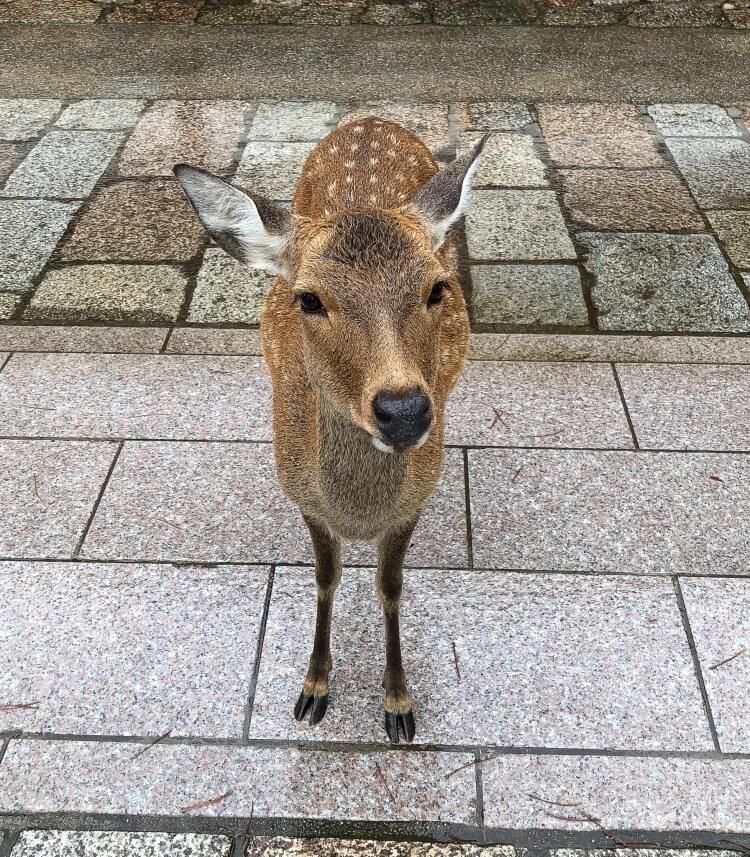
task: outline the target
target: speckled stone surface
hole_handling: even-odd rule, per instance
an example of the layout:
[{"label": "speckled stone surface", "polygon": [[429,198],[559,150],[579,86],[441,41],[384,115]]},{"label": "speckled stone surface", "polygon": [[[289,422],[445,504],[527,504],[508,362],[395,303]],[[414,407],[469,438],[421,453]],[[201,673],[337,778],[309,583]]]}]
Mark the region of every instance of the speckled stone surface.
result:
[{"label": "speckled stone surface", "polygon": [[417,135],[433,152],[437,152],[449,145],[449,122],[448,107],[444,104],[406,104],[398,102],[377,101],[368,102],[353,110],[344,113],[338,124],[345,124],[356,119],[373,116],[400,124]]},{"label": "speckled stone surface", "polygon": [[746,366],[630,364],[619,367],[618,372],[630,415],[641,447],[656,448],[750,451],[750,372]]},{"label": "speckled stone surface", "polygon": [[[418,742],[625,749],[712,749],[711,737],[671,581],[619,577],[537,576],[491,572],[468,574],[457,587],[447,571],[406,571],[401,613],[401,637],[408,682],[413,696]],[[325,720],[314,729],[290,716],[303,681],[313,637],[316,591],[312,569],[281,569],[275,577],[250,732],[252,737],[352,741],[388,741],[380,719],[366,714],[382,709],[383,632],[372,571],[346,569],[334,604],[331,701]],[[613,620],[622,633],[611,634]]]},{"label": "speckled stone surface", "polygon": [[472,450],[468,451],[472,510],[474,563],[477,567],[657,573],[747,574],[750,535],[744,522],[750,510],[750,461],[743,455],[724,453],[667,453],[540,450],[494,450]]},{"label": "speckled stone surface", "polygon": [[48,272],[38,287],[25,313],[25,318],[67,322],[100,321],[110,322],[135,321],[142,323],[156,323],[175,320],[183,301],[186,284],[186,277],[174,268],[164,265],[128,265],[98,264],[94,265],[72,266]]},{"label": "speckled stone surface", "polygon": [[724,752],[750,752],[750,715],[746,703],[750,689],[750,672],[747,667],[750,656],[750,580],[706,579],[682,579],[681,585],[711,708],[716,725],[720,746]]},{"label": "speckled stone surface", "polygon": [[694,140],[674,138],[667,138],[667,145],[698,203],[707,208],[750,209],[750,142],[738,139]]},{"label": "speckled stone surface", "polygon": [[231,840],[226,837],[202,834],[182,833],[175,834],[131,832],[28,830],[22,831],[13,851],[13,857],[103,857],[181,857],[229,857],[232,848]]},{"label": "speckled stone surface", "polygon": [[740,132],[736,124],[723,107],[710,104],[655,104],[648,107],[648,112],[659,132],[666,137],[739,137]]},{"label": "speckled stone surface", "polygon": [[[222,738],[241,738],[268,576],[267,568],[223,567],[216,569],[165,566],[85,565],[74,568],[67,564],[0,563],[0,627],[16,630],[0,646],[0,696],[4,699],[39,702],[36,708],[0,713],[0,730],[76,734],[161,736],[169,729],[174,737],[187,735]],[[242,620],[233,621],[239,607]]]},{"label": "speckled stone surface", "polygon": [[233,323],[258,324],[264,298],[275,277],[262,271],[248,269],[219,248],[209,247],[205,252],[188,313],[188,321],[199,323]]},{"label": "speckled stone surface", "polygon": [[30,143],[0,143],[0,184],[12,173],[15,168],[22,160],[29,149]]},{"label": "speckled stone surface", "polygon": [[247,24],[256,24],[337,25],[351,24],[365,7],[365,0],[335,0],[328,2],[320,0],[254,0],[250,3],[233,4],[222,4],[214,8],[205,6],[198,20],[202,23],[214,25]]},{"label": "speckled stone surface", "polygon": [[234,182],[250,191],[278,200],[290,200],[306,159],[317,143],[311,141],[300,142],[250,141],[245,148],[235,178]]},{"label": "speckled stone surface", "polygon": [[466,234],[469,254],[472,259],[479,260],[506,259],[510,260],[575,259],[577,254],[570,240],[554,191],[542,190],[481,190],[473,192],[470,205],[466,215]]},{"label": "speckled stone surface", "polygon": [[55,123],[57,127],[76,129],[105,130],[131,129],[137,122],[146,105],[146,101],[138,99],[89,99],[72,103],[65,109]]},{"label": "speckled stone surface", "polygon": [[27,23],[36,24],[59,23],[95,23],[102,9],[99,5],[88,0],[13,0],[13,2],[0,4],[0,23]]},{"label": "speckled stone surface", "polygon": [[283,837],[266,838],[262,837],[254,837],[247,849],[245,857],[331,857],[335,855],[339,857],[515,857],[515,851],[512,846],[481,846],[472,844],[403,842],[392,841],[325,839],[294,839]]},{"label": "speckled stone surface", "polygon": [[133,5],[118,4],[106,16],[107,23],[148,23],[152,22],[165,23],[192,23],[195,19],[203,4],[202,0],[138,0]]},{"label": "speckled stone surface", "polygon": [[[271,440],[271,401],[270,382],[261,357],[207,357],[171,355],[16,354],[0,376],[0,434],[29,436],[255,440]],[[36,410],[32,406],[44,403],[45,410]]]},{"label": "speckled stone surface", "polygon": [[705,231],[704,223],[686,187],[675,174],[666,170],[618,170],[604,169],[590,170],[561,170],[564,194],[563,201],[570,217],[579,224],[595,229],[670,231],[688,229],[696,231]]},{"label": "speckled stone surface", "polygon": [[548,144],[550,155],[559,166],[618,167],[639,167],[643,168],[663,166],[665,161],[658,151],[656,140],[647,130],[636,106],[623,104],[541,104],[537,106],[540,127]]},{"label": "speckled stone surface", "polygon": [[259,330],[227,329],[204,329],[178,328],[173,331],[165,350],[169,353],[202,354],[234,354],[257,355],[261,354]]},{"label": "speckled stone surface", "polygon": [[[597,827],[585,818],[593,816],[607,830],[717,830],[739,832],[750,832],[750,809],[746,798],[750,787],[750,761],[677,758],[619,758],[545,755],[515,756],[507,755],[485,762],[482,766],[484,793],[485,821],[489,827],[520,829],[593,830]],[[571,816],[579,821],[561,820],[554,815]],[[575,805],[560,807],[546,801],[562,802]]]},{"label": "speckled stone surface", "polygon": [[[70,557],[85,526],[116,450],[115,443],[95,443],[51,441],[0,440],[0,472],[4,473],[0,485],[0,508],[4,511],[0,520],[0,557]],[[41,409],[45,405],[40,402],[33,406]]]},{"label": "speckled stone surface", "polygon": [[6,320],[12,317],[21,299],[19,295],[11,293],[0,293],[0,320]]},{"label": "speckled stone surface", "polygon": [[447,444],[552,447],[609,447],[632,448],[632,441],[611,368],[601,364],[494,363],[487,361],[469,362],[449,401],[446,440]]},{"label": "speckled stone surface", "polygon": [[245,135],[245,124],[250,115],[251,105],[241,101],[162,101],[154,105],[143,115],[126,145],[117,165],[118,174],[127,176],[150,175],[171,175],[175,163],[186,162],[198,167],[223,174],[227,172],[236,156],[237,149]]},{"label": "speckled stone surface", "polygon": [[[544,164],[536,153],[532,138],[528,135],[496,132],[491,134],[484,147],[478,169],[474,175],[472,183],[474,187],[488,186],[511,187],[548,187],[548,183]],[[457,144],[457,156],[470,152],[481,138],[483,132],[470,132],[460,135]]]},{"label": "speckled stone surface", "polygon": [[53,129],[36,145],[6,181],[2,194],[6,196],[79,198],[86,197],[92,190],[96,182],[109,163],[123,139],[121,132],[97,131],[77,131]]},{"label": "speckled stone surface", "polygon": [[558,325],[576,327],[587,326],[589,322],[588,311],[584,298],[578,269],[571,265],[483,265],[471,267],[472,292],[471,309],[474,322],[482,324],[499,324]]},{"label": "speckled stone surface", "polygon": [[24,292],[32,288],[32,278],[40,273],[78,207],[80,203],[66,203],[38,200],[0,200],[0,222],[3,228],[3,241],[0,247],[0,290]]},{"label": "speckled stone surface", "polygon": [[[96,559],[116,558],[254,562],[310,562],[312,555],[308,534],[298,510],[282,494],[274,472],[271,444],[165,443],[127,442],[123,450],[81,554]],[[465,564],[465,526],[462,477],[457,463],[452,471],[444,469],[445,492],[439,490],[426,509],[421,530],[416,532],[414,547],[407,556],[407,563],[426,556],[426,564],[440,565]],[[368,546],[350,546],[344,553],[350,563],[372,555]],[[436,533],[429,526],[431,508],[439,509],[442,525]]]},{"label": "speckled stone surface", "polygon": [[527,106],[521,102],[476,102],[458,105],[460,120],[465,130],[521,130],[533,121]]},{"label": "speckled stone surface", "polygon": [[166,339],[167,329],[161,328],[99,327],[6,325],[0,327],[0,347],[15,351],[111,352],[138,353],[157,353]]},{"label": "speckled stone surface", "polygon": [[589,250],[585,265],[596,278],[592,293],[600,328],[606,330],[647,330],[705,332],[750,332],[750,309],[729,272],[728,267],[713,237],[700,235],[666,235],[642,233],[622,234],[579,233],[579,241]]},{"label": "speckled stone surface", "polygon": [[98,189],[88,201],[76,223],[71,237],[61,246],[60,257],[67,261],[138,261],[187,260],[196,254],[206,240],[204,231],[190,204],[175,181],[153,180],[149,181],[124,181]]},{"label": "speckled stone surface", "polygon": [[335,124],[337,108],[335,103],[323,101],[304,102],[284,101],[275,103],[265,102],[258,105],[248,134],[248,140],[302,141],[317,140],[323,137]]},{"label": "speckled stone surface", "polygon": [[[0,99],[0,140],[30,140],[38,137],[43,130],[57,115],[61,109],[62,102],[55,99]],[[0,6],[0,9],[6,10],[17,4],[17,0],[11,5]]]},{"label": "speckled stone surface", "polygon": [[[0,811],[29,811],[72,810],[111,813],[224,816],[345,819],[374,821],[425,820],[474,824],[476,820],[473,755],[457,753],[407,753],[385,752],[365,754],[297,749],[255,749],[238,747],[158,745],[134,759],[134,744],[78,742],[13,741],[0,768]],[[223,800],[195,810],[186,809],[194,804],[229,793]]]},{"label": "speckled stone surface", "polygon": [[731,260],[740,268],[750,269],[750,211],[711,211],[706,214],[717,235],[719,241],[723,246]]}]

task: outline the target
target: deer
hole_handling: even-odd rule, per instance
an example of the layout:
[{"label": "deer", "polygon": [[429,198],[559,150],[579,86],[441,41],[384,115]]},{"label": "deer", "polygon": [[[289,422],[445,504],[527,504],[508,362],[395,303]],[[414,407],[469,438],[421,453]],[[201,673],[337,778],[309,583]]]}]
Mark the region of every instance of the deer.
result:
[{"label": "deer", "polygon": [[451,230],[464,214],[486,135],[472,151],[441,169],[428,148],[416,135],[395,123],[371,116],[341,125],[318,143],[303,166],[289,210],[194,166],[177,164],[173,172],[204,227],[216,243],[244,265],[276,275],[265,297],[260,322],[262,352],[271,377],[274,457],[281,490],[298,506],[312,542],[317,592],[317,611],[312,653],[293,716],[314,726],[324,718],[329,702],[331,620],[335,593],[342,575],[341,544],[347,541],[369,541],[377,546],[376,586],[385,624],[384,725],[390,743],[413,742],[416,724],[402,660],[399,619],[405,556],[422,509],[435,488],[442,464],[445,404],[462,371],[468,352],[469,318],[458,275],[458,258]]}]

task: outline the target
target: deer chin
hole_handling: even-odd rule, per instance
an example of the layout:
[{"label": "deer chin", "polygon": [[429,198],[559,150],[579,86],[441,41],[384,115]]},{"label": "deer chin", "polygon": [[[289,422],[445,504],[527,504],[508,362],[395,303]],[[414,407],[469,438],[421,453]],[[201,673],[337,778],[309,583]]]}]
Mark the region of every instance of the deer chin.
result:
[{"label": "deer chin", "polygon": [[421,448],[427,440],[431,431],[431,427],[413,444],[406,446],[396,446],[388,444],[375,435],[371,435],[373,446],[380,451],[386,453],[392,453],[396,452],[403,453],[412,451]]}]

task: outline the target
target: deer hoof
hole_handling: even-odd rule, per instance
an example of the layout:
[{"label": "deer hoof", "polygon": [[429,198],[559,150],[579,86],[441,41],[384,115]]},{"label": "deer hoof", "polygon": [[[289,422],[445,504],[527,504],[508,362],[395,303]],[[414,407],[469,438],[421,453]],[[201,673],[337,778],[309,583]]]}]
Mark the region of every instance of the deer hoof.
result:
[{"label": "deer hoof", "polygon": [[305,719],[309,711],[310,715],[309,720],[310,725],[316,725],[322,720],[326,712],[329,698],[327,694],[322,696],[308,694],[303,691],[300,695],[294,709],[294,716],[297,721],[301,721]]},{"label": "deer hoof", "polygon": [[396,744],[403,742],[410,743],[413,741],[415,734],[415,722],[413,713],[411,710],[405,713],[385,712],[385,728],[391,743]]}]

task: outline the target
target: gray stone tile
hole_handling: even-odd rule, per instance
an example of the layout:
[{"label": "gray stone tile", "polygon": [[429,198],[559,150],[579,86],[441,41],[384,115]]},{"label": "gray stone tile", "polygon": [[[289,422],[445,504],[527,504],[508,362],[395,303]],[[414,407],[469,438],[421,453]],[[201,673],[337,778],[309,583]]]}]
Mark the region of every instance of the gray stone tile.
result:
[{"label": "gray stone tile", "polygon": [[238,101],[179,101],[169,100],[157,102],[143,115],[128,141],[117,164],[117,170],[120,175],[134,176],[145,175],[172,175],[172,168],[177,163],[185,162],[222,175],[227,172],[235,159],[237,148],[245,137],[245,123],[252,107],[250,103]]},{"label": "gray stone tile", "polygon": [[251,141],[246,146],[235,177],[235,183],[253,192],[278,200],[290,200],[293,196],[295,187],[306,159],[315,146],[316,142],[297,142]]},{"label": "gray stone tile", "polygon": [[[449,823],[476,823],[473,755],[456,753],[354,753],[287,748],[281,749],[159,744],[134,759],[134,744],[22,740],[12,742],[0,768],[0,811],[62,811],[203,816],[308,818],[379,821],[441,821]],[[197,809],[189,809],[197,803],[223,796],[221,800]],[[448,777],[451,772],[463,765],[467,766]]]},{"label": "gray stone tile", "polygon": [[258,324],[264,299],[274,277],[262,271],[248,269],[219,248],[209,247],[205,252],[188,313],[188,321],[200,323],[231,323]]},{"label": "gray stone tile", "polygon": [[[536,153],[533,140],[529,135],[495,132],[490,134],[483,150],[479,167],[474,175],[472,183],[474,187],[488,186],[525,187],[548,187],[545,166]],[[459,136],[457,143],[457,156],[470,152],[482,137],[481,132],[470,132]]]},{"label": "gray stone tile", "polygon": [[[631,758],[598,756],[506,755],[485,762],[482,766],[486,825],[496,828],[574,830],[593,831],[599,823],[606,830],[694,830],[750,832],[750,817],[747,796],[750,785],[750,760],[672,758]],[[561,811],[549,801],[574,805]],[[553,817],[560,814],[580,819],[572,822]],[[587,817],[598,820],[595,826]]]},{"label": "gray stone tile", "polygon": [[431,17],[430,8],[427,0],[411,0],[404,4],[395,4],[387,0],[370,0],[360,20],[361,23],[381,25],[406,25],[423,23],[427,24],[431,23]]},{"label": "gray stone tile", "polygon": [[[270,382],[263,361],[257,357],[206,357],[173,355],[15,354],[0,376],[0,434],[28,436],[197,439],[220,440],[271,440],[271,395]],[[44,403],[44,411],[33,408],[38,403]]]},{"label": "gray stone tile", "polygon": [[340,125],[362,118],[373,116],[399,124],[416,134],[434,153],[449,146],[449,127],[448,104],[409,104],[401,102],[374,101],[365,103],[344,114],[340,120]]},{"label": "gray stone tile", "polygon": [[0,320],[11,319],[21,299],[20,296],[12,293],[0,293]]},{"label": "gray stone tile", "polygon": [[510,260],[575,259],[577,254],[570,240],[554,191],[541,190],[480,190],[474,192],[466,217],[466,232],[469,254],[472,259],[481,260],[506,259]]},{"label": "gray stone tile", "polygon": [[101,11],[101,6],[88,0],[12,0],[12,2],[0,5],[0,23],[24,23],[31,24],[64,23],[95,23]]},{"label": "gray stone tile", "polygon": [[84,198],[89,194],[114,155],[124,137],[120,132],[98,131],[74,131],[53,129],[36,145],[6,181],[2,196]]},{"label": "gray stone tile", "polygon": [[39,703],[36,708],[0,713],[0,731],[14,731],[109,735],[162,735],[231,738],[242,737],[247,696],[252,676],[268,575],[267,568],[223,567],[219,569],[159,566],[40,564],[0,562],[0,625],[18,631],[4,643],[0,657],[0,697],[14,701]]},{"label": "gray stone tile", "polygon": [[692,140],[688,139],[667,138],[667,145],[699,205],[707,208],[750,209],[750,143],[739,139]]},{"label": "gray stone tile", "polygon": [[183,301],[187,280],[181,272],[167,265],[134,265],[96,264],[68,267],[48,272],[37,289],[26,311],[25,318],[70,322],[100,321],[111,322],[133,321],[143,324],[175,321]]},{"label": "gray stone tile", "polygon": [[73,129],[106,130],[119,130],[129,129],[136,125],[137,121],[146,106],[146,101],[139,99],[90,99],[75,102],[67,107],[55,123],[57,127]]},{"label": "gray stone tile", "polygon": [[483,846],[479,845],[429,842],[422,843],[407,841],[347,839],[295,839],[284,837],[253,837],[246,853],[246,857],[330,857],[334,855],[338,857],[515,857],[515,849],[511,846]]},{"label": "gray stone tile", "polygon": [[32,280],[42,269],[80,204],[55,202],[40,200],[0,200],[0,222],[3,227],[3,244],[0,250],[0,289],[23,292],[32,288]]},{"label": "gray stone tile", "polygon": [[202,354],[232,354],[261,355],[260,335],[258,330],[226,329],[212,329],[178,328],[173,331],[166,348],[167,353]]},{"label": "gray stone tile", "polygon": [[[711,750],[713,745],[671,581],[641,578],[506,574],[495,571],[471,573],[458,586],[447,581],[445,571],[407,570],[402,604],[401,636],[408,682],[414,701],[418,743],[488,744],[507,746],[585,747],[614,749]],[[383,640],[381,614],[371,570],[346,569],[336,597],[333,621],[331,703],[325,719],[315,728],[294,721],[292,710],[303,681],[313,636],[316,589],[312,569],[277,569],[251,723],[251,737],[301,740],[387,741],[380,717],[371,716],[382,709]],[[613,620],[623,634],[610,634]]]},{"label": "gray stone tile", "polygon": [[609,447],[632,448],[632,440],[611,368],[604,364],[508,363],[473,361],[468,364],[448,404],[446,442],[465,445],[556,447]]},{"label": "gray stone tile", "polygon": [[333,102],[321,101],[304,102],[300,101],[282,101],[280,102],[265,102],[258,105],[248,135],[249,140],[308,141],[321,139],[336,122],[336,106]]},{"label": "gray stone tile", "polygon": [[[0,485],[0,557],[70,557],[86,524],[116,451],[115,443],[94,443],[51,441],[0,440],[0,472],[4,473]],[[40,403],[34,407],[43,408],[44,404]]]},{"label": "gray stone tile", "polygon": [[457,104],[459,121],[464,130],[521,130],[531,124],[533,120],[526,105],[521,102],[475,102],[466,104]]},{"label": "gray stone tile", "polygon": [[227,837],[202,834],[184,833],[170,834],[164,833],[44,830],[23,830],[13,850],[13,857],[99,857],[105,855],[109,857],[229,857],[232,847],[231,840]]},{"label": "gray stone tile", "polygon": [[27,140],[36,138],[55,117],[59,112],[62,106],[62,102],[55,99],[40,99],[10,98],[0,100],[0,139],[7,140]]},{"label": "gray stone tile", "polygon": [[[271,445],[203,443],[128,442],[124,448],[84,545],[83,555],[96,559],[151,559],[256,562],[310,562],[312,555],[309,538],[298,510],[283,495],[275,477]],[[447,455],[442,486],[428,506],[406,563],[438,565],[466,565],[465,526],[462,473],[458,452]],[[344,555],[349,562],[371,561],[372,548],[362,545],[347,546]],[[429,526],[430,513],[434,508],[442,524],[439,533]]]},{"label": "gray stone tile", "polygon": [[14,351],[87,352],[155,353],[159,352],[168,332],[166,328],[100,327],[5,325],[0,327],[0,348]]},{"label": "gray stone tile", "polygon": [[721,579],[684,579],[681,585],[711,708],[714,718],[721,749],[725,752],[750,753],[750,714],[746,703],[750,689],[750,672],[747,667],[750,656],[750,581]]},{"label": "gray stone tile", "polygon": [[475,322],[485,324],[509,324],[587,326],[589,322],[588,312],[583,293],[578,269],[571,265],[484,265],[471,267],[472,290],[471,295],[471,311]]},{"label": "gray stone tile", "polygon": [[643,233],[620,234],[579,233],[579,240],[589,250],[585,265],[596,278],[591,297],[599,314],[599,327],[605,330],[686,331],[693,332],[750,332],[750,310],[737,286],[713,237],[705,235],[667,235]]},{"label": "gray stone tile", "polygon": [[719,241],[734,264],[741,268],[750,269],[750,212],[736,211],[708,211],[707,215],[712,227],[716,233]]},{"label": "gray stone tile", "polygon": [[736,124],[723,107],[711,104],[655,104],[648,107],[648,112],[655,124],[657,130],[665,137],[740,137],[740,132]]},{"label": "gray stone tile", "polygon": [[662,573],[747,574],[750,535],[743,522],[750,511],[750,462],[745,455],[718,453],[587,452],[555,450],[494,450],[469,450],[474,562],[480,568],[534,569]]},{"label": "gray stone tile", "polygon": [[31,142],[23,141],[25,142],[0,142],[0,184],[2,184],[23,159],[33,145]]},{"label": "gray stone tile", "polygon": [[628,408],[640,445],[646,448],[696,449],[728,451],[750,451],[750,373],[746,366],[632,364],[620,366],[618,371]]}]

